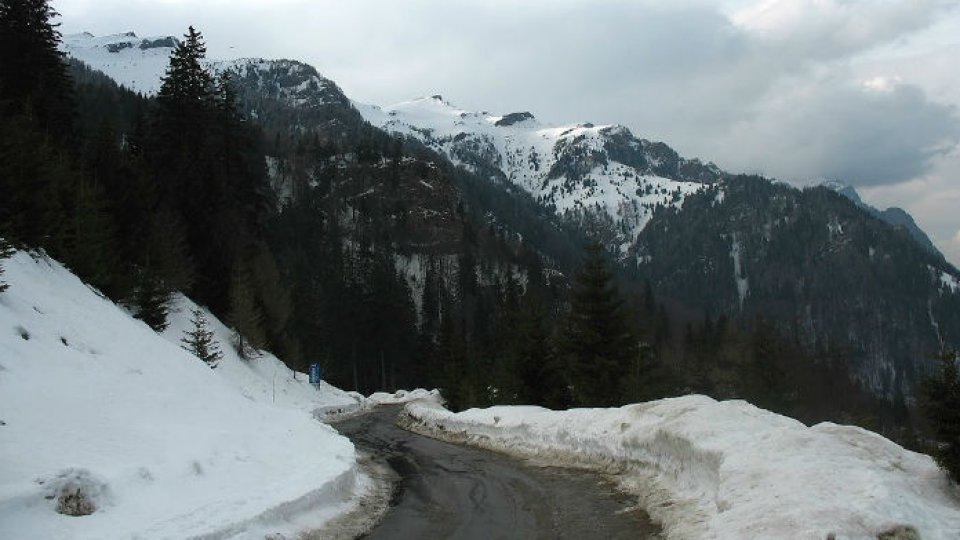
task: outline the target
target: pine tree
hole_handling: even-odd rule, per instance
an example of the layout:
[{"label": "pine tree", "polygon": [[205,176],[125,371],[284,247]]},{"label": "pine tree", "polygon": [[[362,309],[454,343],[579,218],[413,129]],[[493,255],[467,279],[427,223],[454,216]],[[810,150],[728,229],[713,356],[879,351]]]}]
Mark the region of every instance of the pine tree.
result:
[{"label": "pine tree", "polygon": [[168,311],[169,292],[163,285],[162,281],[158,278],[147,268],[137,268],[136,284],[131,302],[136,309],[135,317],[143,321],[155,331],[160,332],[166,329],[169,323],[167,319]]},{"label": "pine tree", "polygon": [[193,264],[185,239],[186,235],[185,226],[176,214],[166,209],[157,210],[147,219],[145,240],[142,246],[144,263],[149,261],[154,274],[163,284],[167,291],[187,292],[190,288],[194,281],[194,271]]},{"label": "pine tree", "polygon": [[264,164],[260,133],[246,122],[239,110],[238,103],[231,76],[227,71],[217,77],[214,99],[216,112],[211,139],[208,143],[209,152],[216,160],[215,179],[215,189],[229,200],[230,207],[240,216],[244,226],[254,232],[263,226],[263,215],[277,206],[271,198],[272,193]]},{"label": "pine tree", "polygon": [[547,332],[546,313],[542,305],[527,295],[518,311],[513,332],[512,354],[517,375],[520,381],[519,403],[558,406],[557,400],[552,397],[556,387],[563,387],[563,381],[556,367],[556,356]]},{"label": "pine tree", "polygon": [[248,271],[245,264],[237,261],[234,268],[230,289],[230,310],[227,318],[234,331],[234,336],[238,354],[245,359],[251,358],[265,343],[265,339],[262,324],[262,316],[256,301],[254,288]]},{"label": "pine tree", "polygon": [[39,247],[45,248],[55,255],[60,243],[67,213],[62,203],[64,186],[74,183],[74,178],[61,153],[50,144],[49,139],[38,130],[30,117],[24,114],[17,114],[11,117],[0,115],[0,206],[0,218],[5,221],[7,240],[34,248]]},{"label": "pine tree", "polygon": [[[264,240],[266,219],[275,209],[266,172],[258,129],[242,119],[229,77],[224,75],[218,82],[204,67],[206,48],[201,34],[191,26],[173,52],[150,118],[148,132],[143,150],[145,163],[157,182],[159,205],[175,214],[184,227],[185,238],[193,268],[191,296],[216,312],[230,311],[231,262]],[[250,285],[256,296],[264,303],[269,294],[260,288],[263,283],[253,271]],[[274,331],[273,321],[268,321],[273,341],[281,339]]]},{"label": "pine tree", "polygon": [[70,222],[67,248],[64,254],[64,262],[80,277],[86,282],[96,287],[112,298],[116,298],[113,279],[117,266],[115,232],[111,217],[108,212],[103,194],[96,186],[80,182],[76,190],[76,198]]},{"label": "pine tree", "polygon": [[161,106],[175,108],[178,117],[185,120],[188,112],[208,108],[213,104],[214,90],[214,79],[202,65],[206,54],[206,48],[201,33],[190,26],[187,32],[171,54],[168,66],[158,93],[157,99]]},{"label": "pine tree", "polygon": [[59,25],[51,21],[58,15],[47,0],[0,0],[0,62],[0,112],[6,117],[22,114],[35,118],[37,128],[61,142],[72,136],[74,120],[73,84],[68,74],[63,52],[59,50],[60,34],[56,29]]},{"label": "pine tree", "polygon": [[215,158],[208,151],[211,128],[216,108],[213,77],[202,67],[206,50],[200,34],[192,26],[171,54],[167,70],[157,96],[145,151],[145,158],[156,176],[161,190],[159,194],[162,202],[186,220],[189,229],[198,228],[188,220],[203,218],[215,208],[209,185],[215,168]]},{"label": "pine tree", "polygon": [[[8,258],[14,253],[11,245],[0,235],[0,294],[8,289],[8,284],[2,280],[3,272],[3,260]],[[2,233],[1,229],[0,233]]]},{"label": "pine tree", "polygon": [[613,406],[622,402],[624,377],[637,354],[637,343],[629,327],[623,304],[611,272],[607,269],[601,244],[596,241],[587,245],[582,268],[576,276],[571,299],[571,310],[568,318],[564,349],[568,356],[576,403],[582,406]]},{"label": "pine tree", "polygon": [[936,357],[939,365],[937,373],[923,381],[921,386],[922,408],[938,442],[935,452],[937,461],[955,482],[960,482],[960,364],[960,358],[956,349],[944,348]]},{"label": "pine tree", "polygon": [[238,105],[236,93],[233,87],[232,77],[229,72],[225,71],[216,76],[216,85],[215,98],[217,109],[221,114],[223,123],[227,124],[241,120],[237,111]]},{"label": "pine tree", "polygon": [[449,407],[453,410],[461,410],[467,401],[465,389],[466,369],[467,344],[462,331],[455,323],[454,317],[445,317],[441,322],[438,333],[436,373],[433,378],[440,388]]},{"label": "pine tree", "polygon": [[183,348],[196,356],[205,362],[212,368],[216,368],[219,362],[222,358],[222,354],[214,337],[214,333],[208,329],[208,322],[201,309],[194,309],[192,312],[192,329],[184,332],[184,336],[181,340]]},{"label": "pine tree", "polygon": [[[792,403],[792,393],[786,372],[782,368],[780,364],[785,355],[783,344],[774,325],[761,316],[756,316],[754,326],[749,342],[749,349],[745,355],[746,364],[740,382],[745,391],[745,397],[752,403],[760,407],[783,414],[789,414]],[[721,348],[708,342],[709,349]],[[706,335],[703,339],[710,339]]]}]

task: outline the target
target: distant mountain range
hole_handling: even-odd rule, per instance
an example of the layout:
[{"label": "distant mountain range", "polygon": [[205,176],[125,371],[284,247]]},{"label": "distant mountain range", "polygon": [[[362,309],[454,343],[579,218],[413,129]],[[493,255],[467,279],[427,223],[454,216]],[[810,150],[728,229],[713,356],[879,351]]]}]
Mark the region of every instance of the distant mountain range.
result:
[{"label": "distant mountain range", "polygon": [[[329,156],[302,155],[288,149],[309,138],[347,157],[353,144],[374,137],[398,138],[421,149],[435,165],[423,169],[420,180],[395,203],[406,208],[430,207],[417,233],[398,245],[409,261],[428,248],[453,253],[457,246],[456,215],[466,205],[506,233],[521,236],[562,273],[574,269],[577,237],[598,236],[620,263],[625,277],[639,284],[648,282],[682,312],[749,320],[761,315],[774,319],[782,331],[804,344],[811,353],[842,350],[852,376],[881,396],[909,395],[941,341],[960,344],[960,272],[947,262],[908,214],[897,207],[881,211],[864,204],[852,189],[838,184],[801,190],[768,179],[727,173],[711,163],[681,157],[666,144],[639,138],[624,126],[582,123],[556,127],[544,124],[527,112],[499,114],[461,110],[437,95],[382,108],[351,101],[337,85],[306,64],[289,60],[248,59],[211,62],[212,69],[232,72],[247,113],[265,129],[268,138],[293,141],[268,159],[275,186],[282,196],[293,196],[296,183],[316,187],[314,172],[323,168]],[[130,33],[100,38],[85,34],[64,37],[65,51],[134,91],[155,94],[175,38],[140,38]],[[369,166],[362,174],[343,176],[344,186],[359,181],[342,196],[359,197],[388,179]]]}]

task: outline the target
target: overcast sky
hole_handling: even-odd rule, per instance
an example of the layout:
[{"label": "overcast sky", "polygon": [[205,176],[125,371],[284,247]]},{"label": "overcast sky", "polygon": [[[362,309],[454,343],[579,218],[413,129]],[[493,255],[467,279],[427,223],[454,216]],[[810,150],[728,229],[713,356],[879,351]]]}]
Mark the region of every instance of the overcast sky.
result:
[{"label": "overcast sky", "polygon": [[856,186],[866,201],[881,207],[906,207],[952,262],[960,266],[960,0],[540,0],[53,0],[65,33],[88,31],[100,36],[130,30],[142,36],[182,34],[191,23],[205,34],[210,58],[255,57],[303,59],[339,84],[352,99],[382,105],[438,93],[462,108],[503,113],[528,110],[547,123],[587,122],[624,124],[641,137],[667,142],[685,156],[704,158],[734,172],[758,172],[802,185],[818,179],[838,179]]}]

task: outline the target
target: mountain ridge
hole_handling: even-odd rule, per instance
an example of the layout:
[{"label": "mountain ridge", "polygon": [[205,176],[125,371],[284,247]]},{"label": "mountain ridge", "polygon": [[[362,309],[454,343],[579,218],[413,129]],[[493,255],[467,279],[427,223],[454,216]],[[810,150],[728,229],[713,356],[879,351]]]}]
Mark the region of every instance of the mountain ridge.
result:
[{"label": "mountain ridge", "polygon": [[889,207],[882,210],[864,202],[853,186],[836,181],[826,181],[820,184],[846,197],[862,208],[889,224],[904,231],[909,235],[920,245],[933,254],[942,257],[944,256],[907,211],[899,207]]},{"label": "mountain ridge", "polygon": [[609,231],[597,231],[610,249],[624,259],[629,256],[634,240],[657,208],[682,205],[684,197],[723,177],[723,173],[714,165],[681,158],[665,144],[636,138],[626,126],[614,124],[596,125],[588,122],[557,126],[541,123],[530,112],[518,112],[501,115],[463,110],[436,95],[399,103],[385,108],[354,102],[354,106],[368,122],[388,132],[417,139],[428,147],[446,156],[450,161],[475,173],[510,183],[523,189],[542,205],[559,217],[588,229],[603,227]]},{"label": "mountain ridge", "polygon": [[[409,148],[426,162],[411,161],[404,173],[421,195],[403,196],[391,203],[409,206],[389,219],[399,224],[434,186],[443,186],[445,197],[427,209],[443,219],[424,222],[423,232],[446,230],[443,256],[451,257],[466,235],[457,217],[471,210],[464,201],[469,187],[473,203],[515,190],[523,193],[552,220],[602,240],[635,284],[652,283],[657,291],[689,313],[737,318],[749,326],[757,315],[774,315],[783,334],[793,334],[814,354],[843,349],[850,375],[877,394],[890,399],[910,394],[940,339],[960,340],[960,272],[866,209],[826,188],[799,189],[761,177],[732,176],[712,164],[681,157],[666,144],[638,138],[624,126],[583,124],[547,126],[525,111],[498,115],[461,110],[438,94],[384,108],[356,103],[309,65],[293,61],[248,60],[210,63],[239,73],[240,100],[246,110],[287,153],[274,155],[273,172],[290,169],[290,175],[275,174],[275,188],[316,189],[334,183],[355,209],[365,207],[371,189],[389,193],[392,181],[382,178],[392,163],[407,163],[399,147]],[[492,205],[479,209],[491,227],[506,217]],[[372,141],[390,160],[363,158],[363,146]],[[554,257],[559,240],[550,238],[535,247]],[[105,55],[134,56],[147,54],[130,46]],[[516,237],[515,229],[496,232]],[[304,142],[312,151],[300,156]],[[443,172],[444,166],[464,173]],[[414,243],[399,249],[420,249]]]},{"label": "mountain ridge", "polygon": [[[542,123],[529,111],[495,114],[460,109],[437,93],[383,107],[350,100],[336,84],[303,61],[249,57],[230,60],[211,60],[206,63],[214,72],[229,71],[236,77],[254,79],[256,69],[276,83],[269,87],[261,82],[260,87],[268,96],[288,99],[293,106],[333,103],[354,108],[367,122],[390,133],[418,139],[429,148],[446,156],[452,163],[482,175],[494,175],[522,188],[550,211],[581,226],[597,229],[596,221],[616,232],[606,235],[606,245],[626,262],[629,255],[637,256],[634,242],[657,208],[681,206],[686,196],[731,175],[710,162],[683,158],[666,144],[636,137],[629,128],[618,124],[595,125],[589,122],[555,125]],[[133,31],[97,37],[88,32],[64,36],[63,46],[68,55],[90,64],[134,91],[148,95],[156,93],[165,70],[167,55],[179,41],[175,36],[140,37]],[[944,257],[910,214],[898,206],[881,210],[863,202],[853,187],[834,180],[822,184],[844,195],[869,212],[906,233],[931,253]],[[250,109],[255,119],[256,107]]]}]

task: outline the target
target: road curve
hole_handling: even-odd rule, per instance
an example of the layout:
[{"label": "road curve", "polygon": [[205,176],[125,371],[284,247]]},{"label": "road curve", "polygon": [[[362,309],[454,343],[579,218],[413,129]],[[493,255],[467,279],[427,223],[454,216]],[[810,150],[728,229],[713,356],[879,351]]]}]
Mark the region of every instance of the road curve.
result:
[{"label": "road curve", "polygon": [[335,428],[348,437],[362,450],[385,462],[398,473],[400,480],[384,519],[365,537],[371,539],[422,539],[446,538],[487,540],[505,538],[542,539],[622,539],[657,538],[659,530],[642,511],[630,508],[630,500],[598,476],[576,470],[536,467],[505,455],[439,441],[403,430],[394,424],[399,407],[392,405],[334,424]]}]

